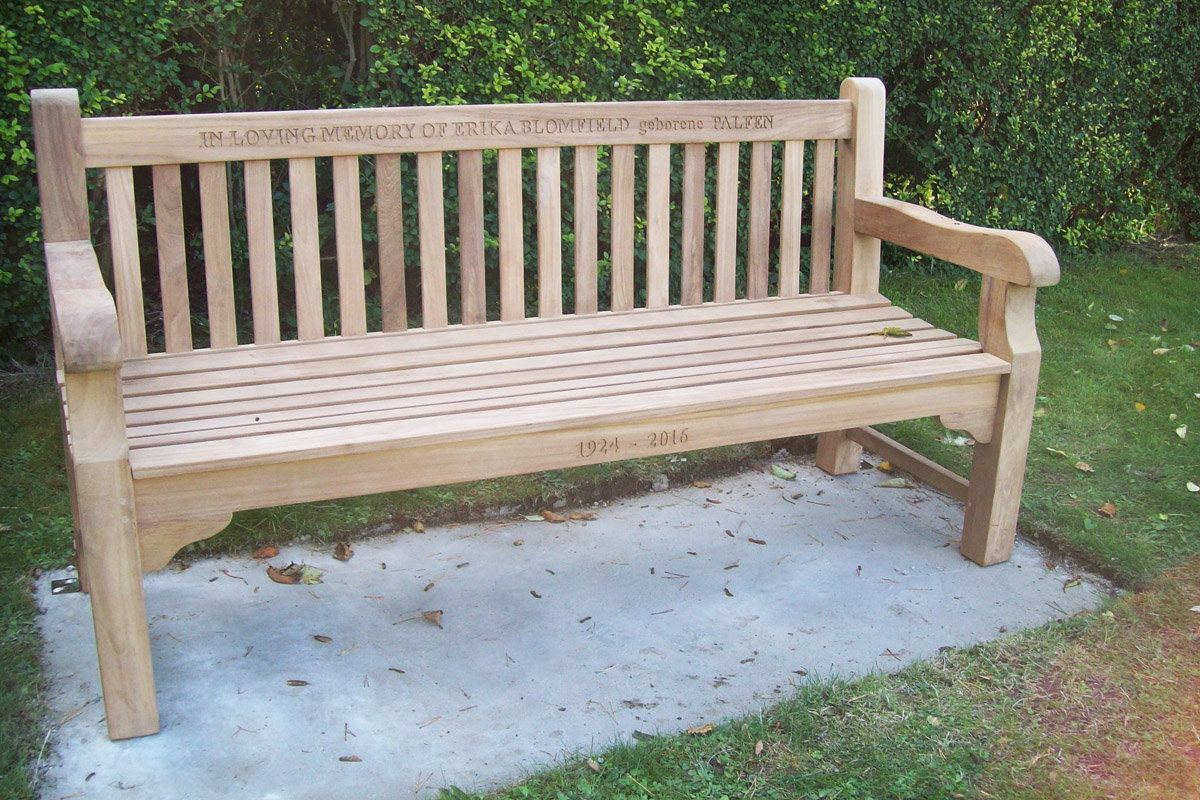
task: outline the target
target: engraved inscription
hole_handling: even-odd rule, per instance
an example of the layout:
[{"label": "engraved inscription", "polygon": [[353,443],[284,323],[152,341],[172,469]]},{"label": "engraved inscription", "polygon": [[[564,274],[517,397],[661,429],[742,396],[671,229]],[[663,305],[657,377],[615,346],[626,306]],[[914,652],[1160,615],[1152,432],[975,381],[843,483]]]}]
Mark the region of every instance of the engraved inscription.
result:
[{"label": "engraved inscription", "polygon": [[610,453],[619,453],[620,449],[618,437],[608,438],[600,437],[602,438],[583,440],[578,443],[579,453],[579,458],[589,458],[597,456],[606,455]]},{"label": "engraved inscription", "polygon": [[[437,121],[414,123],[256,128],[199,131],[200,143],[203,148],[272,146],[317,143],[377,142],[447,138],[479,138],[573,134],[619,133],[629,130],[634,123],[626,117],[544,117],[495,120]],[[721,131],[770,129],[774,127],[773,115],[749,115],[714,116],[710,119],[657,117],[636,122],[638,135],[660,132],[714,130]]]},{"label": "engraved inscription", "polygon": [[[689,432],[686,428],[667,428],[651,430],[643,436],[637,436],[631,440],[627,438],[624,445],[628,450],[639,450],[639,445],[646,450],[656,450],[669,447],[677,447],[687,444],[689,439]],[[580,440],[576,445],[578,458],[587,459],[610,455],[617,455],[621,453],[622,444],[618,436],[602,437]]]}]

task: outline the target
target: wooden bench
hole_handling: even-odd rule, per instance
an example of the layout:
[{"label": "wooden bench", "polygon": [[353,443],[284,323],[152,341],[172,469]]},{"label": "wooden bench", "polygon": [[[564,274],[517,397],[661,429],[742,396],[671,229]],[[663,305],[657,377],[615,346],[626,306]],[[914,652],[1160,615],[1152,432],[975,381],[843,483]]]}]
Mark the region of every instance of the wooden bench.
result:
[{"label": "wooden bench", "polygon": [[[857,470],[863,443],[967,499],[961,552],[983,566],[1008,559],[1012,547],[1040,360],[1034,324],[1035,287],[1055,284],[1059,268],[1049,245],[1033,234],[976,228],[883,196],[884,87],[878,80],[853,78],[833,100],[424,107],[81,119],[75,90],[34,91],[33,114],[48,273],[80,572],[91,597],[109,736],[116,739],[155,733],[158,722],[141,573],[163,567],[181,546],[219,532],[238,510],[351,496],[810,433],[819,433],[817,464],[833,474]],[[894,306],[878,292],[881,239],[982,272],[980,344],[937,329]],[[977,439],[969,484],[863,426],[929,415]],[[103,172],[109,245],[93,246],[86,171]],[[444,175],[450,172],[458,213],[447,236]],[[273,219],[273,192],[290,196],[290,219]],[[418,235],[404,236],[403,220],[415,195]],[[245,218],[230,219],[232,194],[245,199]],[[236,289],[234,264],[249,275],[249,295]],[[536,198],[536,220],[523,219],[524,198]],[[187,237],[202,243],[203,263],[188,252]],[[139,221],[153,217],[153,235],[139,239]],[[461,301],[447,303],[456,278]],[[251,317],[252,338],[237,326]]]}]

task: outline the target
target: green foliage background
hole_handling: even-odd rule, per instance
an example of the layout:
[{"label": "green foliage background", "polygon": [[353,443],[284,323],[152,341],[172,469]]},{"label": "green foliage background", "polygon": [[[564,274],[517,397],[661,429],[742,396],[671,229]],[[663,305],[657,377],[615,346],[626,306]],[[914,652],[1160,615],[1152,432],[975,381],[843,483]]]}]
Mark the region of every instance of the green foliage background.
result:
[{"label": "green foliage background", "polygon": [[568,3],[551,0],[452,0],[426,5],[395,0],[107,0],[96,5],[8,3],[0,13],[0,203],[0,351],[23,358],[46,347],[47,317],[29,113],[29,89],[46,86],[79,87],[85,115],[394,104],[835,96],[842,77],[876,75],[888,85],[888,191],[968,221],[1034,230],[1068,249],[1095,248],[1167,233],[1200,236],[1200,107],[1191,95],[1200,79],[1200,5],[1193,0],[1022,0],[991,4],[925,0],[823,0],[819,2],[723,3],[706,0]]}]

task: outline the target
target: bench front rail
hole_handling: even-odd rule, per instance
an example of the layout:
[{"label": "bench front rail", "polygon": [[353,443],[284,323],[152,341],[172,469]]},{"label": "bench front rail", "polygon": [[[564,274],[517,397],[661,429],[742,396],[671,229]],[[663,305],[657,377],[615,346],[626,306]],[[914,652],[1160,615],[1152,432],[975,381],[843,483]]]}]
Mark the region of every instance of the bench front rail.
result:
[{"label": "bench front rail", "polygon": [[[882,196],[884,91],[875,79],[847,79],[839,99],[432,107],[81,119],[74,90],[35,91],[33,108],[48,271],[80,571],[91,596],[110,737],[125,738],[159,730],[140,573],[164,566],[181,546],[219,532],[237,510],[373,493],[809,433],[819,433],[817,463],[832,474],[858,469],[862,444],[887,452],[968,500],[962,551],[981,565],[1008,559],[1014,534],[1040,356],[1033,320],[1034,288],[1057,281],[1057,261],[1036,235],[970,227]],[[979,343],[937,328],[890,304],[879,288],[879,247],[884,239],[984,273]],[[969,484],[870,430],[872,424],[926,416],[971,433],[978,442]],[[103,174],[109,245],[97,251],[87,205],[87,171]],[[290,217],[275,218],[280,194]]]}]

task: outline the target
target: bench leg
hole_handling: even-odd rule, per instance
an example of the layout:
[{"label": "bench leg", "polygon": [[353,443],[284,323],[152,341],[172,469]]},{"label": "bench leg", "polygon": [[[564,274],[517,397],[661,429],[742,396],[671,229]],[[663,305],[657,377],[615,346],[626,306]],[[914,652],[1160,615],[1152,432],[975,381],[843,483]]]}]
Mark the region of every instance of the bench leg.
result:
[{"label": "bench leg", "polygon": [[859,470],[862,454],[862,447],[848,437],[848,431],[841,430],[818,434],[818,441],[816,457],[816,465],[829,474],[836,475],[852,473]]},{"label": "bench leg", "polygon": [[109,738],[115,740],[155,734],[159,729],[147,621],[144,602],[131,477],[127,460],[75,464],[75,488],[77,493],[80,528],[84,551],[82,562],[89,589]]},{"label": "bench leg", "polygon": [[1008,358],[1013,365],[1010,374],[1002,377],[991,442],[975,444],[970,476],[961,550],[963,555],[982,566],[1008,561],[1013,548],[1034,410],[1040,364],[1040,348],[1033,327],[1034,289],[1006,286],[996,281],[985,281],[984,299],[981,305],[981,337],[986,349]]}]

